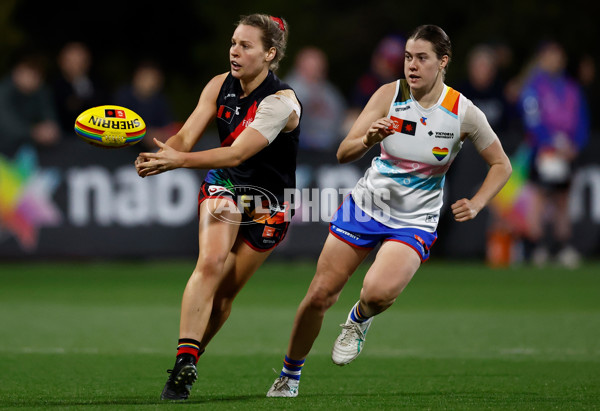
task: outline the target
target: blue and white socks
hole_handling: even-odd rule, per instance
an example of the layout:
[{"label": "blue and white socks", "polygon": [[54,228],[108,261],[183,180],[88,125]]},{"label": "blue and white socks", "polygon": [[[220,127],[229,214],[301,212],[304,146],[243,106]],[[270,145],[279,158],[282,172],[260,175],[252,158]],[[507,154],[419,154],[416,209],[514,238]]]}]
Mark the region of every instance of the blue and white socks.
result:
[{"label": "blue and white socks", "polygon": [[289,379],[299,381],[301,374],[303,366],[304,366],[305,360],[295,360],[291,359],[286,355],[284,359],[283,367],[279,377],[288,377]]},{"label": "blue and white socks", "polygon": [[353,322],[360,324],[370,319],[371,317],[366,316],[362,311],[360,307],[360,301],[354,305],[354,306],[350,312],[349,317]]}]

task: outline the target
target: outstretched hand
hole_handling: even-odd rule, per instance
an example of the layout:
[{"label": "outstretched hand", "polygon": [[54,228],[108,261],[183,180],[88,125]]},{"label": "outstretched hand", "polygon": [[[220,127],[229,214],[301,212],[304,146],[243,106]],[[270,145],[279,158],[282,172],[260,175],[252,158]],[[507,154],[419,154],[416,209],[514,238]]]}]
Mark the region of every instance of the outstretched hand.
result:
[{"label": "outstretched hand", "polygon": [[154,143],[161,149],[156,153],[143,152],[139,154],[135,162],[135,166],[139,176],[144,177],[159,174],[166,171],[181,167],[183,163],[180,152],[169,146],[154,138]]}]

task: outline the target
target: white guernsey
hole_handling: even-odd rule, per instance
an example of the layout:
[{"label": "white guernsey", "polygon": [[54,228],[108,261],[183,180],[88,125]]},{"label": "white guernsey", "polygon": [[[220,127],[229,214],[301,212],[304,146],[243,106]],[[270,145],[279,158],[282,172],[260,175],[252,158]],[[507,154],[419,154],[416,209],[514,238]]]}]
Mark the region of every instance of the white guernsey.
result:
[{"label": "white guernsey", "polygon": [[482,151],[495,141],[497,136],[489,125],[483,113],[469,100],[458,92],[447,86],[436,104],[426,109],[421,106],[412,98],[406,82],[399,80],[396,86],[396,94],[389,110],[388,117],[393,121],[395,133],[384,139],[381,144],[381,155],[373,159],[372,165],[358,182],[352,194],[357,205],[369,215],[378,221],[392,228],[405,228],[410,227],[432,232],[436,230],[442,205],[442,194],[446,172],[461,148],[465,138],[469,138],[474,144],[478,151]]}]

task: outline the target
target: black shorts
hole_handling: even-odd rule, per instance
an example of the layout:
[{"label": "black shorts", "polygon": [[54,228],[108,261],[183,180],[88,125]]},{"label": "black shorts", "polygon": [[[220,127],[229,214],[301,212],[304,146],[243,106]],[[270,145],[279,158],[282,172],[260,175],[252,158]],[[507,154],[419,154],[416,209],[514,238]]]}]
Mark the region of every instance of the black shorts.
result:
[{"label": "black shorts", "polygon": [[205,200],[211,198],[222,198],[233,203],[228,209],[236,208],[242,215],[242,222],[231,222],[240,225],[239,231],[245,243],[255,250],[263,252],[270,250],[283,241],[288,230],[290,218],[288,205],[279,206],[278,204],[272,205],[273,201],[251,194],[240,192],[234,188],[228,188],[203,181],[198,198],[198,215],[200,211],[200,204]]},{"label": "black shorts", "polygon": [[556,192],[567,191],[570,187],[574,168],[572,162],[568,162],[568,174],[567,172],[563,178],[551,179],[545,178],[544,174],[539,169],[534,157],[534,160],[530,166],[529,173],[529,181],[544,190],[551,193]]}]

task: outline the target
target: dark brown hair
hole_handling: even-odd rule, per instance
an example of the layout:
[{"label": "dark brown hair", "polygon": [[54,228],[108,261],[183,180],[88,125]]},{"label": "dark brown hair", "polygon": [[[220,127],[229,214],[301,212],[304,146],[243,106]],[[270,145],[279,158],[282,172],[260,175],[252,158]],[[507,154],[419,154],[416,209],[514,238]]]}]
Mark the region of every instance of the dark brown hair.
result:
[{"label": "dark brown hair", "polygon": [[276,50],[276,55],[270,64],[270,69],[276,71],[282,58],[284,57],[287,44],[288,30],[288,24],[283,18],[270,16],[265,14],[250,14],[252,15],[242,16],[236,25],[246,25],[256,27],[260,29],[262,33],[262,37],[261,38],[264,49],[268,50],[273,46]]},{"label": "dark brown hair", "polygon": [[448,55],[448,64],[450,63],[452,55],[452,50],[450,38],[448,36],[439,26],[433,25],[421,25],[415,29],[409,37],[409,39],[417,40],[421,39],[431,43],[438,59],[441,59],[444,55]]}]

